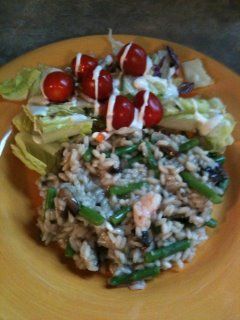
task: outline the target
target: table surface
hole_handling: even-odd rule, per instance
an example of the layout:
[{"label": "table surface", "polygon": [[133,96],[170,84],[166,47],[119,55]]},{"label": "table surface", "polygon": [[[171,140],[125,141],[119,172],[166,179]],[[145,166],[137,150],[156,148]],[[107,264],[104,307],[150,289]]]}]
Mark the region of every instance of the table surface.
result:
[{"label": "table surface", "polygon": [[4,64],[18,56],[32,49],[57,41],[69,38],[97,34],[106,34],[111,27],[114,33],[129,34],[135,34],[160,38],[177,42],[193,48],[213,57],[228,66],[239,74],[240,72],[239,58],[240,54],[240,0],[234,0],[132,0],[97,0],[93,1],[87,0],[80,0],[76,1],[70,0],[14,0],[8,1],[0,0],[0,65]]}]

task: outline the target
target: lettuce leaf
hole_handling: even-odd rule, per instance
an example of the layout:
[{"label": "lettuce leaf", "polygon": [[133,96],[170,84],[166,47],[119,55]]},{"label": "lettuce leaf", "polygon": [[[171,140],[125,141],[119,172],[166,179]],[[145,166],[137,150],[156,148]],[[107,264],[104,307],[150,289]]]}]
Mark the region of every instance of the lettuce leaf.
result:
[{"label": "lettuce leaf", "polygon": [[58,105],[45,106],[41,106],[23,105],[23,112],[18,115],[13,119],[13,123],[19,131],[31,132],[33,136],[34,141],[40,144],[41,143],[61,142],[65,141],[70,137],[80,134],[83,135],[91,133],[92,126],[93,120],[82,114],[82,108],[78,105],[69,102],[64,104]]},{"label": "lettuce leaf", "polygon": [[13,125],[17,128],[18,131],[23,132],[31,133],[33,130],[33,124],[31,120],[29,118],[24,111],[22,111],[14,117],[12,121]]},{"label": "lettuce leaf", "polygon": [[10,79],[3,81],[0,85],[0,95],[4,98],[8,100],[16,101],[19,100],[24,100],[27,98],[30,89],[36,81],[40,78],[41,72],[41,71],[36,68],[24,68],[17,74],[15,78]]},{"label": "lettuce leaf", "polygon": [[41,175],[45,175],[48,171],[55,171],[58,166],[58,156],[57,154],[61,147],[61,143],[43,144],[36,144],[32,138],[32,135],[25,132],[21,132],[15,135],[15,145],[11,145],[12,150],[13,154],[21,160],[28,168],[37,172]]},{"label": "lettuce leaf", "polygon": [[231,134],[236,123],[233,118],[229,113],[226,113],[226,109],[221,100],[217,98],[213,98],[209,100],[197,98],[179,98],[169,101],[163,101],[164,109],[164,117],[161,121],[161,126],[171,129],[189,131],[198,131],[201,136],[205,137],[211,150],[222,152],[226,146],[232,144],[234,140]]},{"label": "lettuce leaf", "polygon": [[109,41],[111,45],[113,54],[116,55],[117,55],[120,50],[124,45],[125,44],[120,41],[115,40],[112,35],[112,29],[109,29],[108,38]]},{"label": "lettuce leaf", "polygon": [[155,95],[160,96],[164,99],[167,100],[172,99],[178,97],[178,91],[176,85],[172,83],[172,81],[155,76],[149,75],[144,75],[146,76],[137,77],[127,76],[123,76],[122,81],[122,94],[125,95],[129,94],[134,95],[140,90],[148,90],[155,94]]},{"label": "lettuce leaf", "polygon": [[81,114],[74,114],[69,116],[59,116],[51,117],[49,116],[36,118],[34,122],[34,131],[37,133],[34,133],[34,140],[39,143],[48,143],[56,141],[66,141],[70,137],[77,135],[83,135],[91,133],[92,124],[92,120]]}]

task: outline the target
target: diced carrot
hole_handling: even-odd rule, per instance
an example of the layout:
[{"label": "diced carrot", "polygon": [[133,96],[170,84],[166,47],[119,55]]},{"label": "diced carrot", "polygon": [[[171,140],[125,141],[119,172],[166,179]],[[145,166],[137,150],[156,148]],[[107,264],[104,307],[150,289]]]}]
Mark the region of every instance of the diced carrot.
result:
[{"label": "diced carrot", "polygon": [[196,137],[196,133],[194,132],[187,131],[186,134],[186,136],[190,139],[194,137],[195,135]]},{"label": "diced carrot", "polygon": [[105,137],[103,133],[99,133],[96,138],[96,140],[100,143],[104,141],[105,139]]}]

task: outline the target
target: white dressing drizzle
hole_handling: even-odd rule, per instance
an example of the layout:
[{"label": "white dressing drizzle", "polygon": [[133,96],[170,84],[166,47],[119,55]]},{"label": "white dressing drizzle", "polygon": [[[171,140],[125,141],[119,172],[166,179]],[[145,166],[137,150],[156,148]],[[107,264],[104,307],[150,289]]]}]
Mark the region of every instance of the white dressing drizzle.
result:
[{"label": "white dressing drizzle", "polygon": [[132,46],[132,42],[130,42],[125,48],[121,56],[120,61],[120,67],[122,71],[123,69],[124,62],[126,58],[131,46]]},{"label": "white dressing drizzle", "polygon": [[144,125],[144,117],[146,108],[148,104],[149,99],[150,91],[146,90],[143,97],[143,103],[140,109],[140,112],[136,107],[134,113],[134,118],[130,126],[130,127],[140,129],[142,129]]},{"label": "white dressing drizzle", "polygon": [[109,131],[115,130],[114,129],[112,125],[113,120],[114,108],[116,100],[116,95],[111,95],[108,102],[106,118],[106,130]]},{"label": "white dressing drizzle", "polygon": [[142,129],[142,125],[139,120],[139,111],[136,107],[134,110],[134,118],[130,126],[131,127],[133,128]]},{"label": "white dressing drizzle", "polygon": [[77,53],[76,58],[75,71],[74,69],[75,72],[76,77],[78,73],[78,72],[81,62],[82,54],[81,53]]},{"label": "white dressing drizzle", "polygon": [[143,98],[143,104],[140,109],[139,116],[139,120],[138,118],[139,123],[143,128],[144,122],[144,116],[146,108],[147,107],[150,93],[150,91],[145,91]]},{"label": "white dressing drizzle", "polygon": [[148,55],[147,57],[146,62],[146,66],[143,76],[144,74],[144,76],[148,74],[153,65],[152,60]]},{"label": "white dressing drizzle", "polygon": [[205,136],[209,134],[223,119],[225,117],[221,114],[217,114],[213,117],[209,119],[205,117],[200,113],[198,111],[198,106],[195,100],[193,98],[193,104],[195,112],[195,115],[197,123],[197,128],[199,131],[201,135]]},{"label": "white dressing drizzle", "polygon": [[93,72],[93,76],[92,79],[94,80],[95,84],[95,93],[94,110],[94,115],[97,116],[98,116],[99,112],[99,107],[100,105],[98,101],[98,92],[99,80],[99,76],[102,69],[102,67],[101,66],[97,66],[94,70]]}]

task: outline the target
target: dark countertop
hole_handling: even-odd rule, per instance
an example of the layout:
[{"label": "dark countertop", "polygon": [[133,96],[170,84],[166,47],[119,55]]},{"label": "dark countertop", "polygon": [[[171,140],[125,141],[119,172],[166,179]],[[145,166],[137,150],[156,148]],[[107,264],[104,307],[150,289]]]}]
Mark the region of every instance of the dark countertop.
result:
[{"label": "dark countertop", "polygon": [[106,34],[110,26],[114,33],[145,35],[174,41],[191,47],[213,57],[236,71],[240,74],[240,0],[137,0],[111,0],[97,0],[93,1],[87,0],[14,0],[8,1],[0,0],[0,65],[1,65],[22,54],[37,47],[60,40],[80,36],[96,34]]}]

